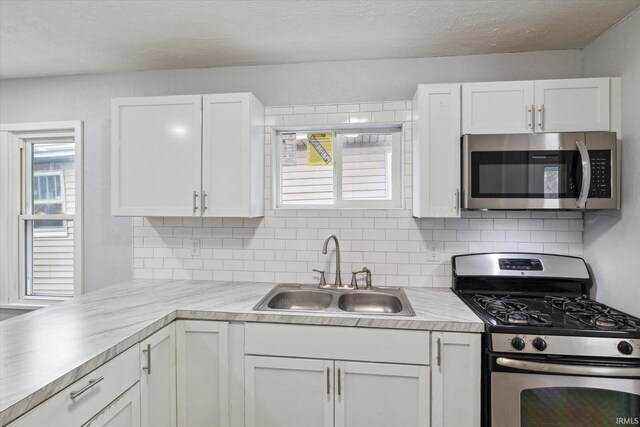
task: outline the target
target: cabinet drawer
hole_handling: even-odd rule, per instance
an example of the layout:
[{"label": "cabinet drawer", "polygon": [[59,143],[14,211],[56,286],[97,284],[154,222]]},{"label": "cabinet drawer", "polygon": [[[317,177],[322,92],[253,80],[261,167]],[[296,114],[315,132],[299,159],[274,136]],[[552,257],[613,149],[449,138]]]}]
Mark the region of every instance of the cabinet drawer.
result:
[{"label": "cabinet drawer", "polygon": [[364,328],[273,324],[263,323],[246,323],[245,328],[245,354],[346,360],[429,365],[429,332],[421,331]]},{"label": "cabinet drawer", "polygon": [[[11,424],[12,427],[59,426],[78,426],[88,421],[132,386],[139,380],[139,350],[137,344],[120,355],[93,371],[44,402]],[[84,392],[71,399],[71,392],[77,392],[89,384],[89,380],[96,380],[102,378]]]}]

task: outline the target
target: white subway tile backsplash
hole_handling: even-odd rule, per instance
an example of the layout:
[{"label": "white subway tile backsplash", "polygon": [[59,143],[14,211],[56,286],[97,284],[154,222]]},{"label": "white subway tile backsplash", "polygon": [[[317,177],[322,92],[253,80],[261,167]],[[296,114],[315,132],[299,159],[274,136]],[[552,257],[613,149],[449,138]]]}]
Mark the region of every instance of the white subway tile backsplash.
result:
[{"label": "white subway tile backsplash", "polygon": [[[417,219],[411,216],[411,182],[412,160],[410,100],[373,103],[266,107],[265,218],[244,219],[240,218],[157,217],[133,219],[134,253],[134,278],[145,278],[276,282],[285,283],[317,283],[319,277],[310,270],[316,268],[327,271],[327,281],[335,281],[335,256],[332,244],[327,255],[321,253],[324,237],[335,233],[341,241],[343,281],[349,281],[348,272],[367,266],[374,272],[374,285],[405,286],[451,286],[451,255],[468,252],[515,251],[546,252],[581,256],[583,252],[582,240],[583,218],[581,212],[465,211],[460,219],[427,218]],[[275,210],[271,208],[271,126],[338,124],[351,123],[402,123],[404,127],[404,180],[405,208],[393,210],[351,209],[347,210],[323,209]],[[430,263],[428,252],[433,244],[440,248],[440,262]],[[200,257],[191,257],[191,238],[201,239]]]},{"label": "white subway tile backsplash", "polygon": [[315,112],[318,113],[335,113],[338,111],[336,105],[319,105],[315,107]]},{"label": "white subway tile backsplash", "polygon": [[370,112],[361,112],[357,113],[350,113],[350,118],[349,122],[353,124],[364,123],[368,123],[372,121],[372,113]]},{"label": "white subway tile backsplash", "polygon": [[371,118],[374,123],[377,122],[384,123],[393,122],[395,119],[395,112],[393,111],[381,111],[379,112],[373,112],[371,116]]},{"label": "white subway tile backsplash", "polygon": [[368,103],[364,104],[360,104],[360,111],[365,112],[371,112],[382,111],[383,107],[383,103]]}]

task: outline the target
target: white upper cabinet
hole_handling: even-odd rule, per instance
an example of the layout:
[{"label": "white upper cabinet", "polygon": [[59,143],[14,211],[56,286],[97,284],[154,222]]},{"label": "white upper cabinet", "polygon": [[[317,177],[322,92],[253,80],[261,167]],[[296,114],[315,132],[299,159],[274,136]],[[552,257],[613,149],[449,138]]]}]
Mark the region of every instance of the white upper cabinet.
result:
[{"label": "white upper cabinet", "polygon": [[203,123],[202,166],[203,216],[254,217],[263,215],[264,207],[263,177],[264,173],[264,107],[258,99],[250,93],[207,95],[203,97]]},{"label": "white upper cabinet", "polygon": [[535,82],[536,122],[536,132],[571,132],[610,131],[610,78],[588,78],[583,79],[545,80]]},{"label": "white upper cabinet", "polygon": [[201,168],[201,96],[167,96],[154,97],[114,99],[112,103],[112,214],[117,215],[164,216],[193,216],[193,192],[200,192]]},{"label": "white upper cabinet", "polygon": [[413,217],[460,217],[460,211],[460,107],[460,84],[437,84],[433,85],[420,85],[412,101],[413,139]]},{"label": "white upper cabinet", "polygon": [[201,216],[256,217],[264,214],[264,107],[256,97],[249,93],[234,93],[230,94],[112,99],[112,214],[124,216]]},{"label": "white upper cabinet", "polygon": [[462,134],[498,134],[517,133],[611,131],[611,78],[573,79],[475,83],[462,84]]},{"label": "white upper cabinet", "polygon": [[512,82],[491,82],[462,84],[462,107],[463,134],[523,133],[534,133],[533,117],[534,99],[534,81],[514,81]]}]

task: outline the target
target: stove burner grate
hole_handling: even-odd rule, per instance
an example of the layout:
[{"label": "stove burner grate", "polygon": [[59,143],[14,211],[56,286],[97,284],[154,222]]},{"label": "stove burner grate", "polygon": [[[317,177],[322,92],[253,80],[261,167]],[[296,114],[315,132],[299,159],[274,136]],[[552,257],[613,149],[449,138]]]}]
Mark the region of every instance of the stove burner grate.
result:
[{"label": "stove burner grate", "polygon": [[640,330],[640,320],[620,312],[618,312],[603,304],[587,299],[579,297],[574,298],[545,296],[544,302],[554,308],[562,311],[568,315],[584,324],[597,329],[607,330],[618,329],[636,329]]},{"label": "stove burner grate", "polygon": [[550,316],[537,311],[529,310],[527,304],[507,296],[501,297],[480,295],[476,295],[475,300],[478,305],[490,315],[502,323],[507,325],[544,326],[551,326]]}]

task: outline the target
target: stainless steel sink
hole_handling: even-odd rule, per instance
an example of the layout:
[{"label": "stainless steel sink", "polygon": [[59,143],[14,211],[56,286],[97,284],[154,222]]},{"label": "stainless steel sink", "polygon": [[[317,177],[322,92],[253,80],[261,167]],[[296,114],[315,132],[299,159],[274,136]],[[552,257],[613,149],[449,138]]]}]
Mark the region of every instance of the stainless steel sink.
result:
[{"label": "stainless steel sink", "polygon": [[355,292],[346,294],[340,296],[338,300],[338,306],[341,310],[349,312],[366,313],[381,314],[400,313],[403,309],[402,303],[398,297],[383,293],[372,293],[374,292],[358,293]]},{"label": "stainless steel sink", "polygon": [[402,288],[384,287],[374,288],[370,290],[334,289],[319,289],[313,286],[297,285],[277,285],[253,308],[256,311],[313,312],[318,313],[339,314],[355,313],[376,315],[399,316],[414,316],[415,314]]},{"label": "stainless steel sink", "polygon": [[287,290],[276,294],[268,302],[267,306],[272,309],[303,310],[315,311],[326,309],[331,303],[333,299],[332,295],[328,292],[316,290],[304,290],[298,289],[296,290]]}]

